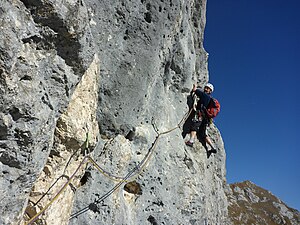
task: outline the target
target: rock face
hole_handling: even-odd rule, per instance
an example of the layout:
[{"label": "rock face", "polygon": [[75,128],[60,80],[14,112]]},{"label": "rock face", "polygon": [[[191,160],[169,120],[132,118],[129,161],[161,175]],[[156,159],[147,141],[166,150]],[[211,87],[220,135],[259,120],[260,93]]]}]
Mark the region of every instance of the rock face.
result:
[{"label": "rock face", "polygon": [[[0,43],[0,152],[1,178],[1,200],[2,204],[0,224],[4,224],[21,219],[24,209],[27,204],[28,195],[38,175],[43,169],[53,144],[55,126],[58,118],[67,105],[75,87],[92,59],[91,48],[91,34],[87,25],[85,8],[77,4],[65,6],[57,5],[44,1],[5,1],[0,2],[0,24],[1,28]],[[71,19],[76,16],[76,20]]]},{"label": "rock face", "polygon": [[31,0],[4,1],[0,3],[0,99],[0,138],[1,194],[0,224],[32,224],[36,222],[40,224],[227,224],[227,201],[224,190],[226,186],[224,145],[218,129],[213,125],[208,128],[209,134],[218,150],[217,154],[208,158],[205,147],[198,141],[194,149],[185,146],[184,141],[189,120],[182,120],[188,111],[189,92],[193,83],[198,82],[201,86],[208,81],[207,54],[203,48],[203,35],[205,24],[206,0],[134,1],[113,0],[103,1],[92,0],[80,1],[71,0],[63,1]]},{"label": "rock face", "polygon": [[265,224],[272,224],[276,225],[285,224],[295,225],[300,224],[300,213],[296,210],[289,207],[279,199],[268,191],[262,188],[257,186],[253,183],[249,181],[244,181],[246,182],[230,184],[230,188],[226,193],[228,197],[229,203],[229,216],[233,224],[258,224],[256,225]]}]

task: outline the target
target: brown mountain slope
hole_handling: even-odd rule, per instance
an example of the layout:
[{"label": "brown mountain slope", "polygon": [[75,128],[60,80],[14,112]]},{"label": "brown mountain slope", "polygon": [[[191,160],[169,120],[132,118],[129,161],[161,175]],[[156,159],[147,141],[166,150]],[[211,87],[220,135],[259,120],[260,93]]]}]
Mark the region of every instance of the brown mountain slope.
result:
[{"label": "brown mountain slope", "polygon": [[289,207],[274,195],[268,191],[262,188],[257,186],[253,183],[249,181],[243,181],[245,182],[231,184],[229,189],[227,193],[229,204],[228,211],[229,209],[229,216],[233,223],[238,225],[245,224],[255,224],[259,225],[266,224],[271,225],[280,224],[293,225],[300,224],[300,213],[296,210]]}]

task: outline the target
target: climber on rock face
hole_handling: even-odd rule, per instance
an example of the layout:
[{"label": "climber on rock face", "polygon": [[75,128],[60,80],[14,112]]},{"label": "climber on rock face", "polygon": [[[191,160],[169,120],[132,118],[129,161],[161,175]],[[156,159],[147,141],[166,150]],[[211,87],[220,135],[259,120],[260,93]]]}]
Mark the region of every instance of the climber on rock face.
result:
[{"label": "climber on rock face", "polygon": [[195,84],[193,86],[192,93],[196,95],[199,99],[198,101],[194,103],[192,115],[193,116],[192,123],[190,129],[190,136],[189,140],[185,142],[187,146],[193,147],[193,145],[197,136],[197,131],[201,138],[204,138],[206,143],[210,145],[211,149],[208,153],[215,153],[217,152],[207,134],[207,129],[206,131],[207,126],[210,122],[210,118],[212,118],[213,117],[209,115],[208,109],[213,102],[213,98],[210,96],[214,89],[214,87],[211,83],[207,83],[205,86],[203,92],[201,89],[197,88]]}]

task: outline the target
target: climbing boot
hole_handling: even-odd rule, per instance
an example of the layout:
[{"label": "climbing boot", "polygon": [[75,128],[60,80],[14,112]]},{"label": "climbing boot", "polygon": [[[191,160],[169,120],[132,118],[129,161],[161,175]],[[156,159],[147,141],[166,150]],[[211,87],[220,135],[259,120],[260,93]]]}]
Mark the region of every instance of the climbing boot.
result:
[{"label": "climbing boot", "polygon": [[184,143],[188,146],[193,147],[193,142],[187,141]]},{"label": "climbing boot", "polygon": [[217,150],[214,148],[213,148],[209,151],[212,153],[217,153]]}]

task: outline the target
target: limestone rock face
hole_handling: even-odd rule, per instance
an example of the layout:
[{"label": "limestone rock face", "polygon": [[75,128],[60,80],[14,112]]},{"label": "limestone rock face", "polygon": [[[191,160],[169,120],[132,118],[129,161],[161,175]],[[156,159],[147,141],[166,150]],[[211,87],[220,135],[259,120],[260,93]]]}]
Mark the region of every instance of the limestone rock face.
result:
[{"label": "limestone rock face", "polygon": [[203,48],[203,35],[205,24],[206,0],[138,1],[110,0],[106,1],[90,0],[81,1],[19,0],[11,1],[5,0],[0,3],[0,103],[0,193],[1,199],[0,224],[89,224],[227,224],[227,201],[224,190],[226,186],[224,145],[218,129],[213,124],[208,128],[209,134],[218,150],[218,154],[208,157],[205,147],[198,141],[193,149],[184,145],[189,120],[183,120],[189,111],[189,93],[193,83],[197,82],[202,86],[208,81],[207,54]]},{"label": "limestone rock face", "polygon": [[[53,144],[56,121],[67,105],[75,87],[92,59],[90,55],[92,50],[91,34],[88,29],[84,9],[87,9],[79,4],[58,5],[45,1],[9,1],[5,0],[0,2],[0,24],[1,28],[0,43],[0,135],[1,196],[0,224],[5,224],[20,219],[27,204],[28,195],[38,175],[43,169]],[[77,20],[72,20],[73,16]]]},{"label": "limestone rock face", "polygon": [[293,225],[300,224],[300,213],[296,210],[289,207],[283,202],[271,193],[249,181],[244,182],[231,184],[229,189],[227,189],[226,193],[228,197],[229,205],[228,209],[229,211],[229,216],[233,224],[279,224],[289,224]]}]

